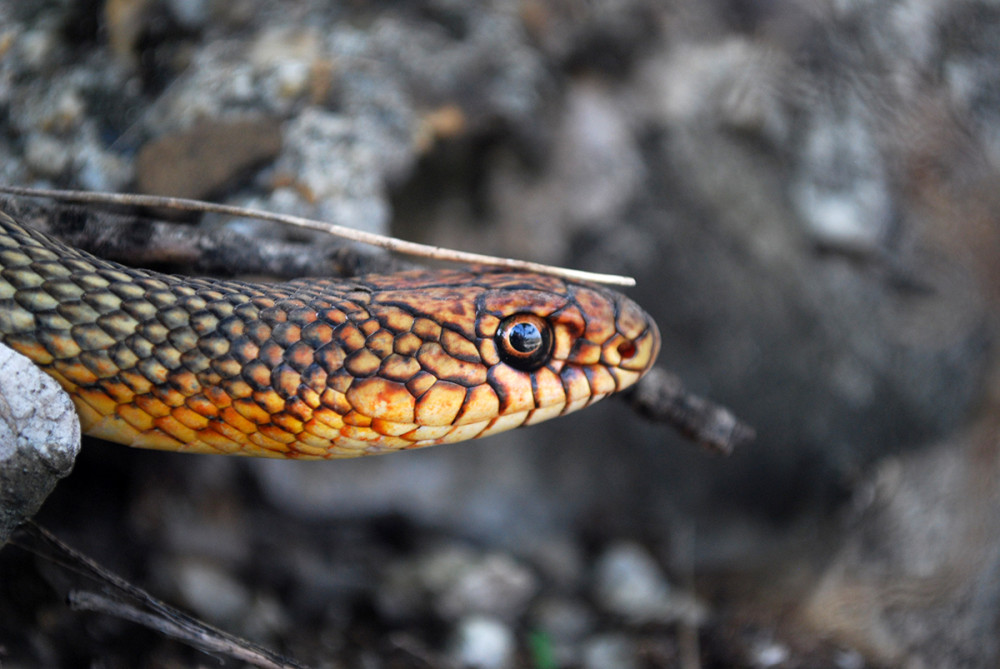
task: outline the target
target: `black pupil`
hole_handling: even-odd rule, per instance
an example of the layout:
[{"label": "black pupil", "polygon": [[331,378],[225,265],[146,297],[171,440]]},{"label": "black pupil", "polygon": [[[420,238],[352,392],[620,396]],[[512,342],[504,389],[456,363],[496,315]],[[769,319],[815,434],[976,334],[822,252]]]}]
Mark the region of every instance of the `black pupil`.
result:
[{"label": "black pupil", "polygon": [[536,351],[542,344],[542,335],[537,326],[531,323],[525,323],[517,323],[509,330],[509,342],[511,347],[516,351],[527,354]]}]

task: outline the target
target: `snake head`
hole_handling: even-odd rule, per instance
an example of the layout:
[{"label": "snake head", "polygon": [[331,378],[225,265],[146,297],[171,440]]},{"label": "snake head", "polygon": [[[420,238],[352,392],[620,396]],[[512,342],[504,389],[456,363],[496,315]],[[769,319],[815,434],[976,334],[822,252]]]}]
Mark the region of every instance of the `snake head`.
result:
[{"label": "snake head", "polygon": [[501,412],[528,412],[523,424],[531,424],[577,410],[634,384],[654,363],[660,348],[660,332],[651,317],[624,295],[595,286],[565,282],[548,276],[512,275],[510,285],[500,285],[485,293],[478,302],[477,327],[478,342],[483,359],[489,366],[488,383],[500,398]]},{"label": "snake head", "polygon": [[[423,323],[433,321],[439,328],[422,327],[421,342],[412,353],[419,363],[425,384],[416,382],[418,374],[404,383],[415,399],[414,424],[421,426],[406,436],[417,447],[478,437],[568,414],[634,384],[653,364],[660,348],[660,336],[654,321],[635,303],[619,293],[592,285],[569,282],[550,276],[521,273],[455,271],[411,274],[402,287],[397,276],[392,288],[378,286],[368,310],[381,313],[380,319],[392,328],[392,320],[415,323],[404,337],[412,336]],[[410,400],[401,392],[397,394],[405,403]],[[405,318],[393,313],[393,309],[405,313]]]}]

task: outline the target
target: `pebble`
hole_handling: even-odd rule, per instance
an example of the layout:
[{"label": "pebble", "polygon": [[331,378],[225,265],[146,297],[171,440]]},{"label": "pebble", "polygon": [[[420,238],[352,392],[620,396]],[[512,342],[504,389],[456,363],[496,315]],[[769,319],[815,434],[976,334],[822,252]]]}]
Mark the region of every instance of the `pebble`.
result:
[{"label": "pebble", "polygon": [[785,645],[774,641],[768,641],[755,644],[752,650],[753,655],[752,660],[754,666],[765,668],[779,666],[788,660],[790,656],[789,648]]},{"label": "pebble", "polygon": [[624,635],[614,634],[596,636],[587,642],[583,650],[583,669],[638,669],[639,665],[637,659],[638,649],[634,640]]},{"label": "pebble", "polygon": [[241,620],[244,611],[248,609],[251,603],[250,594],[245,587],[222,568],[206,560],[191,558],[176,561],[172,566],[175,582],[186,604],[199,614],[214,622]]},{"label": "pebble", "polygon": [[168,0],[167,4],[172,14],[176,20],[188,29],[199,29],[208,21],[210,13],[209,0]]},{"label": "pebble", "polygon": [[598,559],[595,569],[595,598],[604,610],[637,623],[655,622],[668,623],[681,619],[692,624],[700,623],[705,617],[704,606],[686,593],[674,591],[654,558],[641,545],[631,542],[621,542],[611,546]]},{"label": "pebble", "polygon": [[455,617],[472,613],[481,613],[496,616],[504,620],[513,620],[521,614],[539,587],[536,579],[531,571],[508,555],[494,553],[484,555],[468,564],[467,568],[455,574],[440,592],[436,607],[447,617]]},{"label": "pebble", "polygon": [[66,142],[47,134],[34,132],[29,134],[25,142],[25,160],[30,169],[40,176],[48,178],[55,178],[64,172],[71,159]]},{"label": "pebble", "polygon": [[478,616],[471,616],[459,622],[449,653],[452,662],[458,666],[479,669],[503,669],[513,666],[516,647],[516,642],[513,632],[506,624],[493,618]]},{"label": "pebble", "polygon": [[428,552],[412,560],[394,565],[388,570],[378,593],[380,611],[388,618],[397,620],[419,616],[428,602],[436,614],[447,620],[459,620],[478,615],[505,621],[515,619],[524,612],[539,587],[537,578],[527,567],[508,556],[496,553],[479,553],[463,547],[444,546]]}]

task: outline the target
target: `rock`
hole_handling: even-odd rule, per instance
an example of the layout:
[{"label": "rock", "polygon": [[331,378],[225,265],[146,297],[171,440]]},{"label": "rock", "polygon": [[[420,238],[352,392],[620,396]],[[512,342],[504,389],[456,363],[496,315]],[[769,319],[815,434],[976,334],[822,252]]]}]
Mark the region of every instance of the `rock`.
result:
[{"label": "rock", "polygon": [[450,660],[459,666],[474,669],[505,669],[514,666],[514,655],[516,648],[514,634],[508,626],[497,620],[480,616],[474,616],[463,619],[458,624],[449,654]]},{"label": "rock", "polygon": [[638,644],[632,639],[622,634],[607,634],[594,637],[588,640],[583,649],[583,669],[637,669],[641,666],[638,659],[639,651]]},{"label": "rock", "polygon": [[18,525],[32,517],[61,478],[69,475],[80,447],[80,425],[73,403],[56,381],[44,373],[27,358],[0,343],[0,548],[5,544],[10,534]]},{"label": "rock", "polygon": [[399,563],[389,570],[379,593],[380,607],[384,615],[396,619],[418,616],[428,601],[436,614],[447,620],[456,620],[475,615],[482,615],[504,621],[516,619],[526,608],[539,586],[536,578],[532,572],[506,555],[499,553],[476,553],[457,546],[444,546],[420,555],[413,561]]},{"label": "rock", "polygon": [[253,167],[272,160],[279,152],[282,143],[280,123],[269,119],[241,119],[203,122],[188,130],[159,137],[143,146],[136,160],[137,191],[145,194],[170,196],[195,199],[204,199],[244,174]]},{"label": "rock", "polygon": [[681,620],[689,624],[698,625],[706,616],[705,607],[692,596],[673,589],[653,558],[638,544],[623,542],[609,547],[599,558],[595,566],[594,587],[595,597],[604,609],[613,614],[622,616],[635,623],[652,622],[666,623]]}]

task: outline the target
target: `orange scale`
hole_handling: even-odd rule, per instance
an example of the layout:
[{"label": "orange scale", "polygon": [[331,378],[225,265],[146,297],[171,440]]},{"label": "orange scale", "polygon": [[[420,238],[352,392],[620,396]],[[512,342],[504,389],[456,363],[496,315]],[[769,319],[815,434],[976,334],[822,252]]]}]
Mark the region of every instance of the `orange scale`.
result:
[{"label": "orange scale", "polygon": [[108,395],[112,398],[119,404],[126,404],[131,403],[136,394],[125,384],[115,380],[110,379],[101,381],[100,386],[104,391]]},{"label": "orange scale", "polygon": [[187,427],[196,430],[204,430],[210,422],[209,418],[186,407],[178,407],[173,409],[171,415],[178,421]]},{"label": "orange scale", "polygon": [[294,435],[298,435],[304,431],[304,422],[295,417],[286,413],[276,415],[271,417],[272,424],[277,426],[289,433]]},{"label": "orange scale", "polygon": [[209,430],[217,433],[235,443],[241,445],[247,443],[247,435],[223,420],[214,419],[209,427]]},{"label": "orange scale", "polygon": [[150,415],[154,418],[159,418],[169,415],[171,408],[158,398],[150,395],[141,395],[135,397],[134,402],[136,406]]},{"label": "orange scale", "polygon": [[319,439],[323,440],[329,443],[336,439],[340,434],[339,430],[343,425],[342,421],[338,424],[334,426],[329,425],[325,422],[316,418],[314,418],[304,424],[304,431]]},{"label": "orange scale", "polygon": [[238,451],[242,448],[241,444],[211,429],[206,429],[198,432],[199,439],[210,447],[223,453],[233,453]]},{"label": "orange scale", "polygon": [[153,430],[136,436],[133,440],[130,445],[137,448],[182,452],[188,450],[186,444],[167,434],[158,429]]},{"label": "orange scale", "polygon": [[524,425],[532,425],[560,416],[566,405],[560,404],[558,405],[552,405],[531,411],[525,421]]},{"label": "orange scale", "polygon": [[314,410],[322,405],[321,395],[310,387],[304,387],[299,390],[299,396],[301,399],[310,409]]},{"label": "orange scale", "polygon": [[101,351],[97,352],[85,352],[80,354],[81,361],[94,373],[101,379],[106,379],[115,376],[119,369],[119,367],[108,355],[106,351]]},{"label": "orange scale", "polygon": [[243,416],[233,407],[227,407],[220,412],[220,416],[224,422],[244,434],[251,434],[257,430],[257,425]]},{"label": "orange scale", "polygon": [[337,414],[339,419],[352,410],[352,406],[344,393],[332,389],[328,389],[321,394],[322,406]]},{"label": "orange scale", "polygon": [[438,426],[430,426],[424,425],[405,433],[401,436],[412,442],[441,439],[446,436],[452,429],[452,425]]},{"label": "orange scale", "polygon": [[152,394],[162,400],[169,407],[174,408],[184,406],[188,396],[168,386],[157,386],[152,389]]},{"label": "orange scale", "polygon": [[556,405],[561,406],[566,402],[565,390],[559,376],[546,367],[542,367],[534,372],[534,381],[533,386],[534,404],[537,409]]},{"label": "orange scale", "polygon": [[347,315],[342,311],[338,309],[329,309],[321,313],[323,319],[335,325],[341,324],[347,321]]},{"label": "orange scale", "polygon": [[468,389],[467,395],[460,411],[454,421],[456,425],[468,424],[495,418],[499,413],[499,399],[494,389],[485,383]]},{"label": "orange scale", "polygon": [[70,362],[58,360],[53,362],[53,367],[65,378],[69,381],[77,385],[84,386],[93,385],[98,381],[98,377],[84,365],[78,362]]},{"label": "orange scale", "polygon": [[240,398],[251,397],[254,392],[253,388],[247,383],[241,379],[233,379],[225,382],[225,390],[232,398]]},{"label": "orange scale", "polygon": [[[204,395],[209,405],[216,408],[215,414],[216,416],[219,410],[231,406],[233,399],[226,391],[221,388],[212,386],[204,389]],[[207,406],[203,413],[209,414]]]},{"label": "orange scale", "polygon": [[462,425],[455,425],[449,433],[445,436],[443,440],[450,443],[477,438],[490,422],[486,420]]},{"label": "orange scale", "polygon": [[154,429],[154,421],[153,417],[139,407],[132,405],[121,405],[116,408],[115,414],[130,425],[140,432],[148,431]]},{"label": "orange scale", "polygon": [[298,437],[297,441],[291,445],[292,452],[300,454],[306,458],[321,458],[327,456],[330,444],[326,441],[305,433]]},{"label": "orange scale", "polygon": [[617,387],[617,383],[615,377],[606,367],[594,364],[583,368],[591,390],[591,394],[607,394],[615,391]]},{"label": "orange scale", "polygon": [[259,361],[254,361],[244,367],[243,372],[243,378],[255,388],[265,388],[271,386],[271,369],[267,366]]},{"label": "orange scale", "polygon": [[252,396],[253,401],[264,411],[268,414],[276,414],[284,410],[286,406],[286,401],[277,393],[272,390],[254,392]]},{"label": "orange scale", "polygon": [[248,440],[253,444],[268,451],[278,453],[288,453],[290,449],[287,443],[274,439],[263,433],[256,432],[248,435]]},{"label": "orange scale", "polygon": [[285,353],[285,358],[290,366],[298,370],[304,370],[314,363],[314,346],[304,341],[298,341],[290,346]]},{"label": "orange scale", "polygon": [[431,387],[438,381],[437,377],[430,373],[425,371],[420,371],[411,380],[406,383],[406,387],[413,397],[420,397]]},{"label": "orange scale", "polygon": [[505,365],[497,365],[490,368],[488,376],[490,384],[496,391],[500,401],[500,412],[505,413],[513,413],[525,411],[535,408],[531,377],[529,374],[514,369]]},{"label": "orange scale", "polygon": [[351,373],[343,369],[341,369],[328,378],[328,384],[329,388],[333,389],[343,394],[349,389],[355,380],[355,378]]},{"label": "orange scale", "polygon": [[262,425],[258,427],[258,431],[269,438],[283,444],[288,444],[295,441],[295,435],[272,423],[268,425]]},{"label": "orange scale", "polygon": [[585,374],[579,367],[573,366],[568,366],[563,368],[560,374],[561,381],[564,388],[567,402],[574,403],[588,399],[592,393],[589,382]]},{"label": "orange scale", "polygon": [[371,417],[362,414],[356,411],[352,410],[343,416],[343,422],[348,426],[369,427],[372,421]]},{"label": "orange scale", "polygon": [[188,444],[197,441],[197,433],[193,430],[183,424],[172,416],[165,416],[154,419],[154,423],[158,429],[172,437],[183,444]]},{"label": "orange scale", "polygon": [[528,416],[529,411],[521,411],[501,415],[490,421],[488,427],[481,432],[479,436],[482,437],[509,430],[520,426],[524,423]]},{"label": "orange scale", "polygon": [[310,420],[314,410],[306,403],[298,397],[294,397],[285,402],[284,413],[285,413],[303,422]]},{"label": "orange scale", "polygon": [[325,439],[306,430],[296,436],[298,443],[306,444],[311,447],[325,451],[330,447],[330,439]]},{"label": "orange scale", "polygon": [[373,377],[356,382],[346,393],[347,400],[356,410],[374,418],[379,418],[396,422],[410,423],[414,422],[415,401],[404,385],[378,377]]},{"label": "orange scale", "polygon": [[271,384],[281,396],[287,398],[295,396],[298,391],[302,381],[300,374],[293,368],[286,364],[282,363],[275,368],[270,376]]},{"label": "orange scale", "polygon": [[413,423],[407,423],[395,422],[382,419],[373,419],[371,426],[372,429],[384,436],[400,437],[414,429]]},{"label": "orange scale", "polygon": [[301,335],[303,342],[310,344],[316,349],[330,342],[333,337],[333,326],[329,323],[317,320],[303,327]]},{"label": "orange scale", "polygon": [[211,418],[218,415],[219,407],[214,404],[203,394],[199,394],[186,398],[185,405],[191,410],[201,415]]},{"label": "orange scale", "polygon": [[135,393],[141,395],[147,393],[153,389],[153,382],[138,372],[119,372],[118,376],[122,381],[126,385]]},{"label": "orange scale", "polygon": [[233,409],[241,416],[251,423],[258,425],[269,423],[271,419],[271,414],[260,406],[254,401],[244,397],[233,402]]},{"label": "orange scale", "polygon": [[98,414],[104,416],[115,415],[115,411],[117,406],[117,402],[102,391],[90,389],[79,389],[76,394],[82,400],[95,410]]},{"label": "orange scale", "polygon": [[190,371],[186,370],[180,370],[172,372],[168,378],[168,383],[179,392],[186,396],[190,396],[198,393],[201,389],[201,385],[198,380],[197,375]]}]

